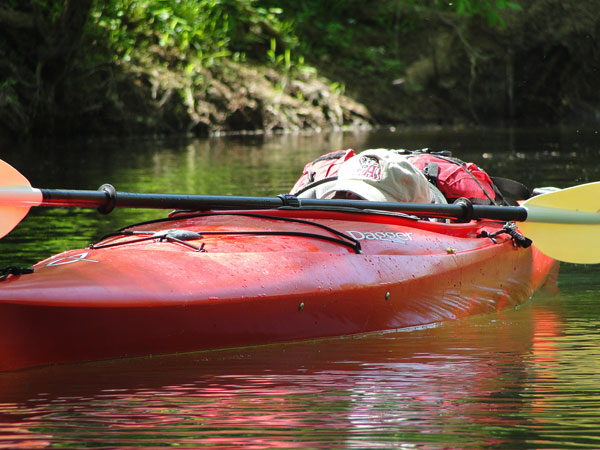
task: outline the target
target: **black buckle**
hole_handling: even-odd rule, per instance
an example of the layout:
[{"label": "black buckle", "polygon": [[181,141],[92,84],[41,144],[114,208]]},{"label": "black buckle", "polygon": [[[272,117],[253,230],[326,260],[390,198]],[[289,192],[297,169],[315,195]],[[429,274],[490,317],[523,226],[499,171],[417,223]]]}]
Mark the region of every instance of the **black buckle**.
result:
[{"label": "black buckle", "polygon": [[289,194],[281,194],[277,196],[280,198],[282,202],[282,206],[285,207],[299,208],[301,205],[300,201],[296,196]]}]

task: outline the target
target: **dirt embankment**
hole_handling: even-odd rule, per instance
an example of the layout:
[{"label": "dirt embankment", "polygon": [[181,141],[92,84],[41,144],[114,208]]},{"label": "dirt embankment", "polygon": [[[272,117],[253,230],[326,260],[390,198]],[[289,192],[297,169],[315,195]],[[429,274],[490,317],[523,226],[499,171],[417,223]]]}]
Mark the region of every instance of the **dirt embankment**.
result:
[{"label": "dirt embankment", "polygon": [[264,132],[312,130],[348,127],[369,127],[373,122],[370,114],[365,106],[336,90],[327,80],[299,70],[295,74],[284,73],[262,66],[224,61],[208,70],[197,66],[192,73],[184,74],[176,71],[157,68],[134,68],[138,75],[137,103],[144,106],[135,109],[138,122],[146,122],[147,125],[163,132],[190,132],[200,136],[221,132],[244,131]]}]

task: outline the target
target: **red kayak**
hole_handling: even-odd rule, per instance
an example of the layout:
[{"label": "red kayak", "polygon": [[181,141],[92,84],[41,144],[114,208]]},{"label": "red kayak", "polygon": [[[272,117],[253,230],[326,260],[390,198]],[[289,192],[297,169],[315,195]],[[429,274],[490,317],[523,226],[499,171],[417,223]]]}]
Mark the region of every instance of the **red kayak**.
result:
[{"label": "red kayak", "polygon": [[532,247],[522,248],[510,234],[501,232],[505,222],[484,219],[463,223],[444,223],[418,219],[400,213],[365,211],[284,208],[260,211],[178,212],[166,218],[126,228],[87,248],[64,252],[36,264],[32,274],[12,275],[0,283],[0,370],[12,370],[47,364],[185,352],[293,341],[424,326],[516,306],[529,298],[558,268],[558,262]]}]

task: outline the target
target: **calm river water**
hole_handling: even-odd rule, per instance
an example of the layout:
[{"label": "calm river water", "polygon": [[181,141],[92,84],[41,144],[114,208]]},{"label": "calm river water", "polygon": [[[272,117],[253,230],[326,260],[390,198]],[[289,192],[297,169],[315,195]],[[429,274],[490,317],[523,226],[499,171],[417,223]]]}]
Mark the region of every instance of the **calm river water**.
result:
[{"label": "calm river water", "polygon": [[[47,367],[0,374],[0,448],[267,448],[540,449],[600,448],[600,283],[598,266],[562,265],[558,291],[541,292],[519,309],[447,323],[435,328],[233,350]],[[197,140],[43,143],[15,146],[2,143],[0,157],[23,173],[38,188],[94,189],[109,182],[122,191],[141,192],[271,195],[287,192],[306,162],[326,152],[349,147],[359,150],[376,147],[448,149],[456,156],[480,164],[492,174],[516,179],[530,186],[566,186],[600,180],[600,135],[597,131],[557,130],[393,130],[296,136],[252,136]],[[102,235],[131,222],[160,217],[165,212],[118,210],[105,217],[87,210],[36,208],[0,245],[0,267],[29,264],[68,248],[85,246]]]}]

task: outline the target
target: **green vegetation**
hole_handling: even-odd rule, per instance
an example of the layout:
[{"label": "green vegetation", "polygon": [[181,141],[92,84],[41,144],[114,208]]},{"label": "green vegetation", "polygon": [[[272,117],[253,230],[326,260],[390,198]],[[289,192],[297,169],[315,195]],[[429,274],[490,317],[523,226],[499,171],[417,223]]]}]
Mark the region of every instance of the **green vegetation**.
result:
[{"label": "green vegetation", "polygon": [[329,2],[318,0],[295,1],[249,0],[115,0],[107,2],[98,2],[91,11],[90,34],[100,38],[114,58],[126,61],[153,56],[173,64],[184,64],[190,58],[208,68],[226,57],[241,61],[249,59],[289,71],[295,65],[304,66],[307,54],[311,60],[326,59],[341,52],[341,63],[350,67],[361,67],[366,70],[376,67],[384,71],[396,71],[403,67],[398,50],[406,38],[434,14],[450,14],[465,22],[478,17],[486,19],[490,26],[506,26],[500,12],[506,9],[521,10],[517,3],[505,0],[457,0],[453,2],[434,0],[392,0],[377,2],[375,6],[356,0],[340,0]]},{"label": "green vegetation", "polygon": [[92,27],[98,27],[106,32],[105,42],[116,58],[129,60],[134,53],[137,58],[149,55],[159,56],[176,64],[188,57],[194,57],[205,66],[209,66],[226,57],[245,58],[246,54],[253,56],[265,55],[264,47],[268,47],[272,36],[282,37],[287,45],[291,44],[295,38],[290,32],[290,24],[279,20],[280,10],[257,7],[254,0],[116,0],[111,2],[100,2],[92,11]]},{"label": "green vegetation", "polygon": [[[203,134],[212,130],[337,126],[363,121],[396,122],[405,120],[436,121],[448,115],[469,120],[518,116],[521,109],[543,108],[543,120],[559,120],[564,110],[585,110],[594,117],[595,106],[589,104],[590,93],[596,102],[597,46],[589,45],[598,31],[599,14],[593,0],[568,0],[562,7],[549,0],[388,0],[373,2],[357,0],[93,0],[0,0],[0,134],[45,135],[194,132]],[[368,106],[368,114],[349,102],[348,96]],[[278,94],[284,98],[269,106]],[[532,61],[545,67],[529,67]],[[286,117],[271,119],[283,112]]]}]

